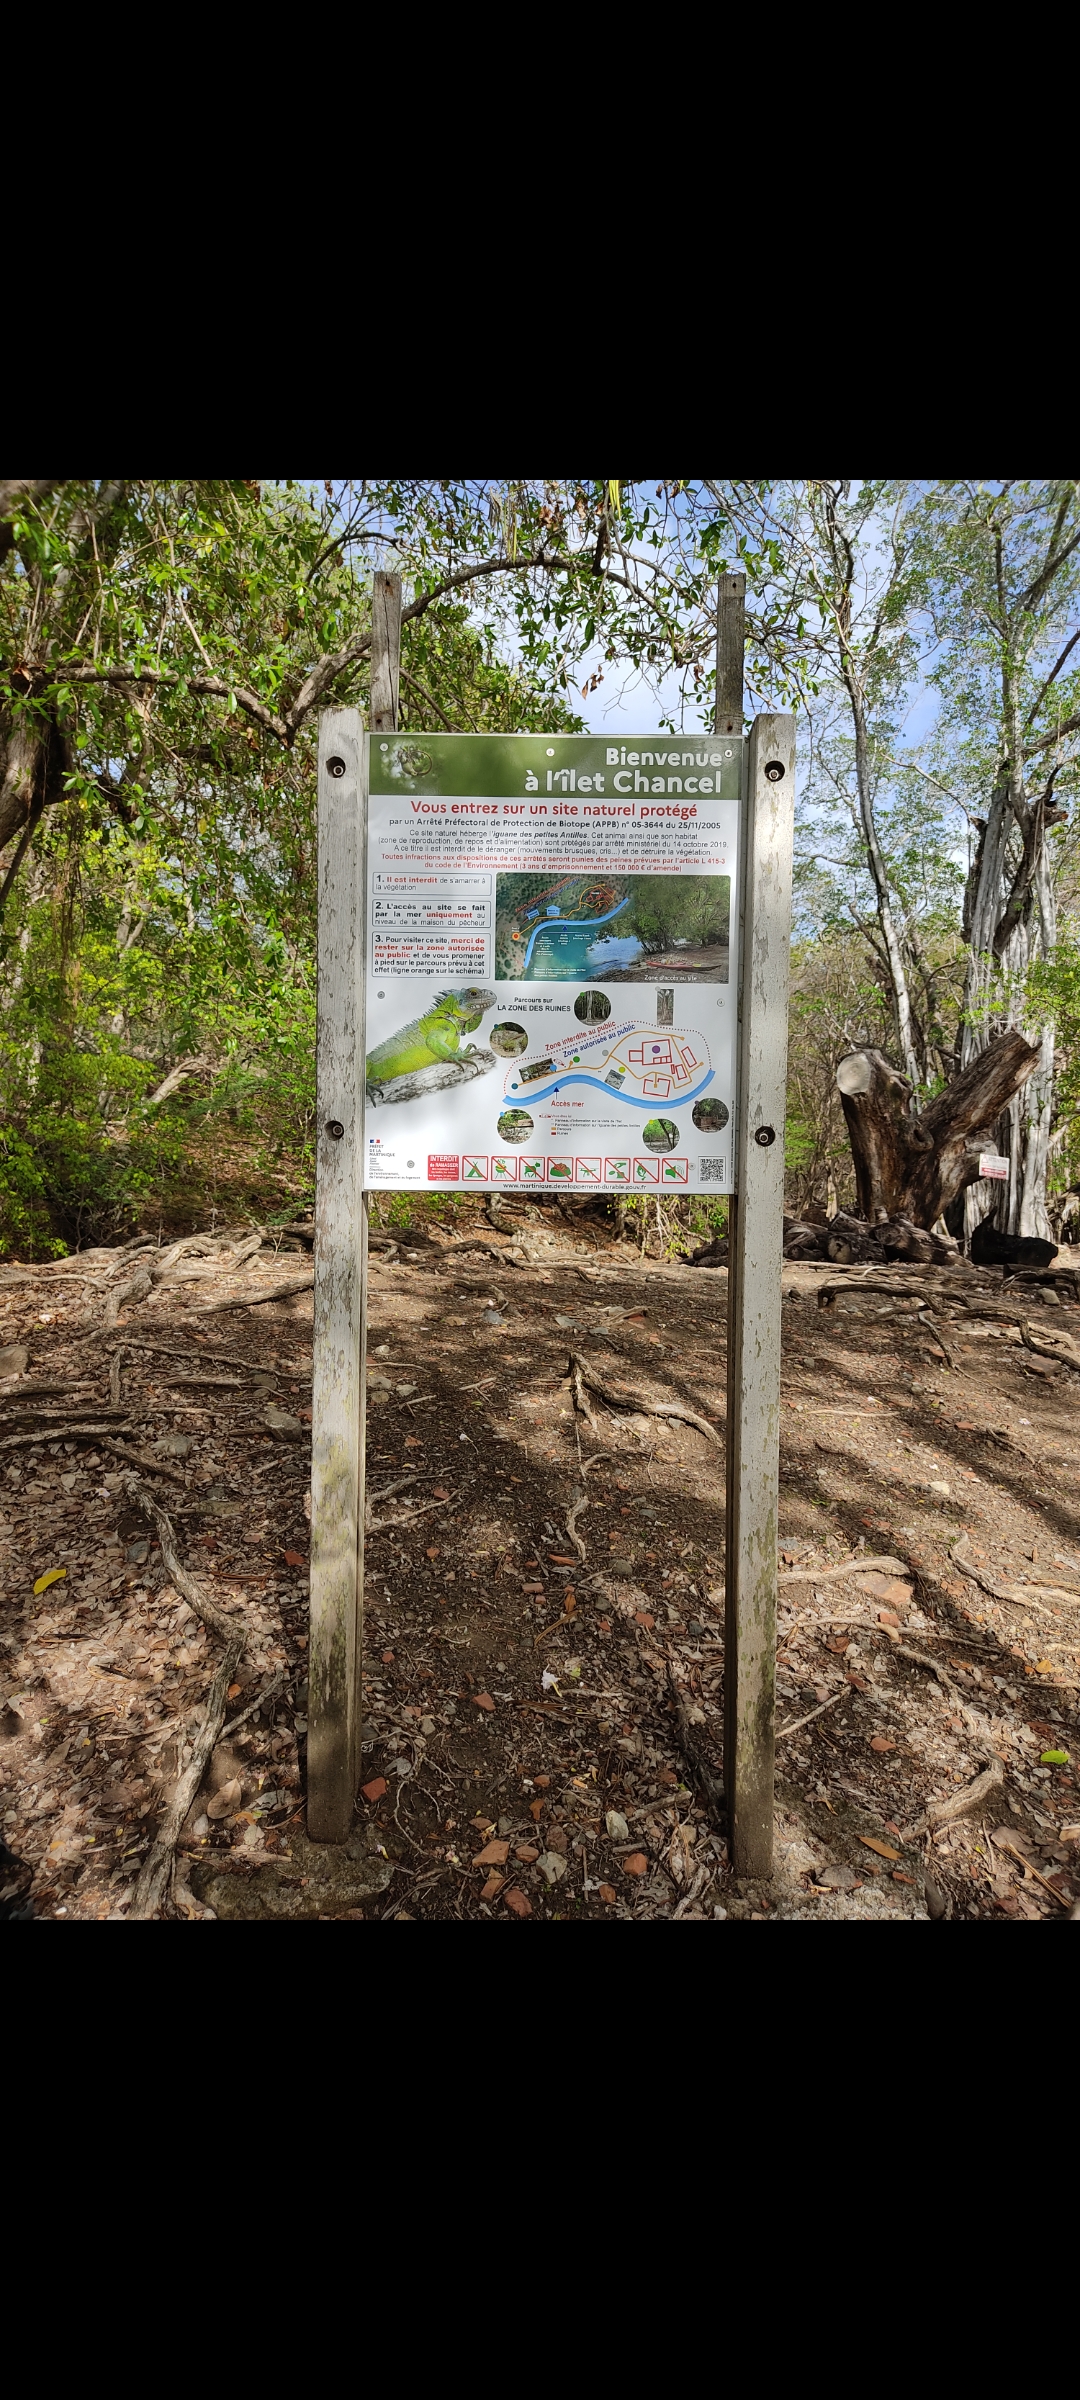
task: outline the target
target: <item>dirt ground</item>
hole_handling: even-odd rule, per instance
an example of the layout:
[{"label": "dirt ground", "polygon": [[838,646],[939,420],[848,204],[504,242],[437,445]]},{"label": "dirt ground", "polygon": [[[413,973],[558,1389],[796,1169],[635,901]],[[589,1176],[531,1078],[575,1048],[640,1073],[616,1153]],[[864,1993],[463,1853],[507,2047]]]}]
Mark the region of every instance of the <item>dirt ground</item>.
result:
[{"label": "dirt ground", "polygon": [[[595,1231],[579,1240],[551,1213],[536,1221],[528,1262],[468,1251],[468,1235],[429,1230],[371,1266],[364,1763],[354,1840],[329,1854],[303,1835],[311,1296],[204,1317],[175,1291],[148,1299],[108,1332],[74,1293],[7,1294],[0,1340],[29,1354],[0,1387],[0,1652],[1,1904],[66,1921],[125,1917],[153,1834],[195,1737],[221,1646],[169,1583],[151,1527],[124,1490],[125,1459],[89,1435],[18,1442],[31,1382],[78,1389],[79,1423],[99,1424],[120,1379],[111,1441],[148,1461],[182,1561],[250,1631],[224,1734],[181,1836],[172,1912],[191,1922],[239,1917],[391,1920],[1065,1918],[1079,1893],[1076,1694],[1080,1684],[1080,1456],[1073,1377],[991,1320],[947,1331],[952,1367],[914,1315],[860,1285],[823,1313],[815,1269],[785,1269],[776,1877],[768,1887],[735,1887],[720,1815],[699,1770],[722,1771],[724,1272],[647,1264]],[[706,1428],[587,1396],[593,1422],[577,1406],[568,1367],[575,1351],[601,1382],[684,1404]],[[926,1818],[990,1771],[983,1806],[934,1832]],[[1078,1320],[1063,1291],[1032,1305],[1063,1329]]]}]

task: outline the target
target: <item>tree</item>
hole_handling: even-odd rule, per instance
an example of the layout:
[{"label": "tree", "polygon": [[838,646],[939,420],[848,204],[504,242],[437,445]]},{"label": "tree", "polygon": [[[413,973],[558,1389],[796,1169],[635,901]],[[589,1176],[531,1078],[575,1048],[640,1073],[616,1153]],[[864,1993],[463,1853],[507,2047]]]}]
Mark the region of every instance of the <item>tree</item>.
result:
[{"label": "tree", "polygon": [[[168,1118],[211,1078],[222,1107],[272,1093],[266,1138],[302,1140],[310,1113],[314,950],[314,740],[317,706],[329,692],[364,703],[371,578],[364,551],[342,541],[342,497],[240,484],[9,484],[0,490],[0,899],[5,1009],[0,1029],[1,1203],[10,1235],[38,1244],[119,1222],[171,1156]],[[544,730],[575,724],[565,701],[504,655],[493,628],[472,623],[455,569],[410,601],[405,724],[438,721]],[[371,513],[369,548],[377,557],[386,522]]]},{"label": "tree", "polygon": [[[1032,966],[1051,959],[1056,939],[1055,880],[1064,856],[1065,798],[1076,786],[1080,744],[1080,674],[1073,656],[1080,634],[1072,626],[1080,585],[1080,494],[1074,481],[1051,479],[1042,482],[948,483],[926,493],[917,518],[917,558],[940,652],[932,677],[943,699],[938,741],[940,772],[959,795],[977,837],[964,897],[963,930],[968,947],[961,1048],[964,1066],[980,1056],[1003,1024],[1028,1028],[1039,1042],[1040,1061],[1003,1116],[997,1139],[1013,1170],[996,1203],[1002,1229],[1044,1236],[1050,1231],[1045,1191],[1055,1103],[1053,1021],[1031,1022]],[[972,1194],[968,1201],[968,1226],[981,1209]]]}]

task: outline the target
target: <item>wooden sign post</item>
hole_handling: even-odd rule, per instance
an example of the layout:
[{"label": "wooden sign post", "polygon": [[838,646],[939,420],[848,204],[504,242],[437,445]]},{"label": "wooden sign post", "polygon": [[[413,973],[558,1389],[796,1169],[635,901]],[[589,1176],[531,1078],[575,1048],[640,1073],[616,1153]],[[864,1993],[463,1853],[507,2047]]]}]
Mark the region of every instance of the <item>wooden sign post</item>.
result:
[{"label": "wooden sign post", "polygon": [[[794,786],[794,719],[769,715],[754,720],[744,766],[739,885],[739,1036],[733,1194],[729,1218],[724,1767],[730,1860],[738,1876],[766,1879],[772,1874],[783,1206]],[[742,731],[745,576],[721,580],[718,609],[716,731]]]},{"label": "wooden sign post", "polygon": [[[737,883],[739,916],[738,1054],[729,1255],[726,1576],[725,1771],[732,1864],[739,1875],[767,1878],[772,1868],[782,1224],[794,775],[794,720],[770,715],[755,720],[744,756]],[[308,1831],[316,1841],[343,1841],[351,1830],[361,1759],[367,1229],[364,1169],[368,746],[359,709],[325,711],[319,735],[319,932],[317,1072],[318,1141],[312,1454],[311,1613],[308,1731]],[[373,591],[370,730],[388,736],[397,728],[401,591],[398,577],[377,575]],[[718,605],[716,735],[742,735],[744,576],[722,578]]]},{"label": "wooden sign post", "polygon": [[[312,1435],[311,1604],[308,1725],[308,1832],[315,1841],[344,1841],[350,1832],[361,1761],[366,1405],[367,1207],[363,1192],[365,1053],[367,746],[362,713],[352,708],[324,711],[320,718],[318,773],[318,878],[317,1160]],[[376,574],[373,589],[370,729],[393,732],[397,723],[401,598],[400,577]]]}]

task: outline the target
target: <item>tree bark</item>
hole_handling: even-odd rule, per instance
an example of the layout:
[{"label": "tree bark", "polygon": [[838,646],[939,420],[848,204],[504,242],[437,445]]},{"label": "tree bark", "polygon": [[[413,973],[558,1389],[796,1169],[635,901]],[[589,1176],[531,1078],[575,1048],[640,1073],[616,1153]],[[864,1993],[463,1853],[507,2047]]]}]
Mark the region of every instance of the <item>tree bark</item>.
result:
[{"label": "tree bark", "polygon": [[[42,726],[23,716],[10,725],[6,745],[0,748],[0,854],[29,828],[31,835],[45,808],[55,805],[64,795],[64,775],[69,762],[67,744],[56,725],[48,722]],[[9,873],[4,886],[5,901],[15,875]],[[23,844],[19,853],[20,861],[27,845]]]},{"label": "tree bark", "polygon": [[979,1179],[979,1156],[992,1142],[999,1119],[1039,1065],[1042,1051],[1014,1030],[995,1039],[916,1119],[908,1116],[909,1082],[875,1049],[856,1050],[840,1061],[835,1073],[851,1143],[860,1208],[871,1226],[901,1216],[920,1228],[930,1229],[957,1195]]},{"label": "tree bark", "polygon": [[[824,490],[826,521],[836,577],[836,592],[833,605],[838,639],[840,670],[850,703],[855,739],[855,760],[859,815],[875,892],[878,917],[896,1016],[910,1107],[918,1082],[918,1064],[915,1053],[911,1001],[904,957],[891,906],[889,875],[878,834],[874,810],[874,783],[867,724],[863,669],[857,657],[852,631],[852,596],[855,580],[855,558],[852,544],[839,519],[838,508],[839,492],[826,483]],[[874,640],[882,626],[880,612]]]},{"label": "tree bark", "polygon": [[[1075,530],[1065,539],[1076,487],[1065,485],[1043,564],[1029,583],[1010,598],[1004,536],[1000,525],[991,517],[996,613],[986,618],[999,644],[1001,715],[999,761],[985,820],[976,818],[980,837],[965,890],[963,932],[970,946],[963,1005],[961,1058],[965,1069],[988,1045],[992,1007],[1000,1023],[1001,1002],[1013,1023],[1027,1015],[1026,983],[1033,961],[1050,956],[1056,937],[1055,885],[1045,836],[1065,813],[1056,803],[1054,788],[1059,766],[1037,768],[1042,788],[1030,793],[1027,772],[1048,745],[1046,734],[1027,738],[1049,685],[1045,684],[1021,723],[1020,681],[1039,607],[1080,540]],[[997,1130],[998,1147],[1010,1160],[1010,1182],[996,1188],[993,1213],[1000,1231],[1053,1239],[1045,1201],[1054,1092],[1055,1046],[1053,1025],[1042,1026],[1037,1068],[1011,1097]],[[964,1206],[968,1233],[979,1213],[969,1192]],[[1069,654],[1071,640],[1061,654],[1049,683]]]}]

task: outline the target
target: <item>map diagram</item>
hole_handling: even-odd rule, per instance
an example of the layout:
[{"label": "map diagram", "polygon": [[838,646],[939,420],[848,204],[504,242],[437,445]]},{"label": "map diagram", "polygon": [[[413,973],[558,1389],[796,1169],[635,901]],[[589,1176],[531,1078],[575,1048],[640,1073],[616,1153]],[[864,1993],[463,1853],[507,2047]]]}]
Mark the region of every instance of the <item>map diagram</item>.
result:
[{"label": "map diagram", "polygon": [[713,1071],[705,1038],[692,1029],[667,1030],[624,1024],[556,1041],[536,1060],[516,1060],[506,1069],[504,1093],[528,1105],[549,1099],[572,1085],[583,1085],[651,1113],[659,1102],[678,1105],[695,1102],[713,1080]]}]

